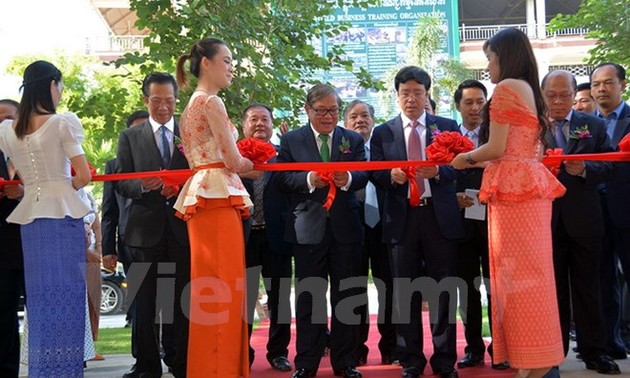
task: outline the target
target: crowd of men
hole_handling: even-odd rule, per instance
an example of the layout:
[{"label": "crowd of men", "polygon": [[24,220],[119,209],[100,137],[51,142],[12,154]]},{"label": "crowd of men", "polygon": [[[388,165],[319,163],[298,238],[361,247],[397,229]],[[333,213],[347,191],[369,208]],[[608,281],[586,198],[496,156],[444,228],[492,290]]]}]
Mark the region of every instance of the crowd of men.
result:
[{"label": "crowd of men", "polygon": [[[330,175],[314,171],[287,171],[242,178],[254,204],[251,218],[244,221],[247,271],[248,317],[252,325],[261,274],[266,292],[270,325],[265,357],[274,370],[293,371],[292,378],[315,377],[322,357],[329,353],[335,375],[354,378],[363,376],[357,367],[367,363],[369,321],[367,279],[370,270],[378,293],[378,346],[381,364],[401,364],[403,377],[414,378],[423,375],[427,362],[439,377],[458,377],[457,370],[483,364],[486,350],[492,357],[492,343],[486,347],[482,334],[482,301],[480,287],[484,283],[490,307],[487,219],[467,215],[466,208],[476,205],[475,191],[481,187],[483,168],[457,171],[447,166],[425,166],[416,170],[420,206],[409,206],[408,175],[402,170],[336,172]],[[557,176],[568,192],[554,202],[552,226],[555,274],[565,355],[568,351],[570,333],[575,334],[579,354],[587,368],[602,374],[620,374],[615,359],[627,359],[628,346],[621,336],[621,286],[630,284],[630,163],[594,161],[565,161]],[[106,267],[122,261],[129,278],[130,291],[139,293],[131,306],[133,367],[123,377],[160,376],[162,360],[176,376],[185,369],[188,321],[181,300],[190,264],[184,222],[174,216],[172,205],[176,194],[164,192],[158,178],[106,183],[102,205],[103,262]],[[321,83],[308,90],[304,108],[309,122],[301,128],[283,133],[275,162],[312,162],[426,160],[425,150],[437,131],[456,131],[466,136],[477,146],[488,91],[482,83],[473,79],[462,82],[454,93],[454,103],[462,118],[461,124],[425,110],[432,79],[419,67],[406,67],[397,73],[394,84],[400,114],[375,128],[374,106],[357,99],[344,106],[335,88]],[[562,148],[564,154],[600,153],[617,151],[619,141],[630,132],[630,107],[621,99],[626,85],[625,68],[611,62],[595,67],[588,83],[579,84],[568,71],[550,71],[540,83],[553,126],[544,137],[547,148]],[[107,163],[106,171],[146,171],[187,168],[183,154],[176,147],[164,153],[159,126],[165,126],[171,147],[179,133],[174,114],[178,88],[171,74],[153,73],[143,81],[143,97],[148,110],[132,114],[121,136],[117,158]],[[0,267],[0,376],[17,376],[17,301],[21,287],[19,228],[1,222],[0,237],[5,264]],[[272,143],[274,111],[264,104],[252,104],[242,111],[243,135]],[[289,359],[291,277],[295,277],[296,354],[292,365]],[[424,356],[422,302],[429,303],[433,356]],[[456,331],[457,288],[459,292],[459,310],[465,326],[465,355],[457,362]],[[16,116],[18,103],[0,99],[0,121]],[[0,201],[0,214],[5,220],[17,199],[4,192]],[[160,297],[164,276],[174,279],[174,295]],[[323,207],[330,185],[337,188],[335,199],[329,209]],[[7,180],[15,177],[2,158],[0,176]],[[130,159],[130,149],[145,151],[143,162]],[[329,289],[332,314],[327,314],[326,293]],[[134,263],[149,263],[146,270],[134,269]],[[509,364],[492,364],[494,369],[507,369]],[[250,347],[250,365],[254,360],[254,349]],[[162,321],[156,325],[156,312],[161,314]]]}]

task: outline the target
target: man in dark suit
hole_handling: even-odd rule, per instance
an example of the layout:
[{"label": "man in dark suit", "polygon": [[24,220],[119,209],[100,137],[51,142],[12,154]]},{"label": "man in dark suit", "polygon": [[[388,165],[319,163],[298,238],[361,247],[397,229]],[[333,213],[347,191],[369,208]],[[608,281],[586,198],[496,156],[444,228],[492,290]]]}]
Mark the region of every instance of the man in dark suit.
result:
[{"label": "man in dark suit", "polygon": [[[369,181],[365,189],[358,190],[356,194],[363,208],[361,212],[364,231],[364,256],[362,276],[367,277],[371,267],[373,280],[378,293],[379,313],[377,327],[381,337],[378,344],[382,364],[392,364],[395,359],[395,328],[392,322],[392,293],[393,285],[387,249],[382,240],[382,225],[380,214],[382,207],[383,193]],[[370,160],[369,143],[374,125],[374,109],[371,105],[360,100],[354,100],[347,105],[344,111],[344,127],[360,134],[365,142],[366,158]],[[360,334],[359,354],[358,359],[360,365],[366,364],[369,351],[367,344],[369,332],[369,317],[368,304],[361,307],[362,320]]]},{"label": "man in dark suit", "polygon": [[[7,218],[15,208],[23,195],[23,186],[20,184],[0,187],[0,254],[2,263],[0,267],[0,377],[18,377],[19,371],[20,342],[19,337],[18,304],[20,296],[23,292],[24,283],[23,260],[19,225],[5,222]],[[2,99],[0,103],[0,123],[7,119],[13,119],[17,116],[19,104],[14,100]],[[0,178],[7,180],[17,179],[17,176],[1,150],[0,152]]]},{"label": "man in dark suit", "polygon": [[[579,352],[588,369],[596,370],[602,374],[619,374],[619,366],[606,354],[604,324],[601,309],[599,268],[604,232],[603,214],[599,198],[598,185],[612,177],[614,164],[608,162],[588,161],[565,161],[560,168],[558,179],[567,188],[566,195],[553,201],[552,226],[554,266],[561,328],[565,355],[568,353],[570,324],[573,313]],[[613,152],[604,122],[596,117],[572,110],[577,84],[572,74],[562,70],[549,72],[543,79],[541,86],[553,127],[547,130],[545,138],[549,147],[562,149],[564,154],[573,154]]]},{"label": "man in dark suit", "polygon": [[[189,306],[189,298],[182,297],[183,290],[190,280],[190,252],[185,222],[175,216],[173,205],[176,199],[177,188],[164,186],[160,178],[153,178],[126,180],[118,182],[118,190],[121,195],[132,200],[124,233],[124,242],[131,252],[133,261],[129,278],[131,285],[139,285],[136,301],[137,332],[137,360],[133,369],[126,373],[123,377],[161,377],[162,370],[155,327],[156,321],[156,308],[161,309],[162,323],[174,322],[176,353],[171,369],[174,377],[185,377],[188,334],[188,321],[182,309]],[[177,95],[177,85],[172,75],[165,73],[153,73],[146,76],[143,82],[143,98],[150,115],[149,120],[142,125],[124,130],[119,137],[117,160],[117,173],[124,173],[188,168],[188,163],[174,143],[174,137],[180,133],[173,117]],[[134,277],[134,266],[138,262],[138,272]]]},{"label": "man in dark suit", "polygon": [[[358,203],[353,192],[366,186],[367,173],[360,171],[333,173],[330,182],[325,181],[328,176],[312,171],[275,172],[274,178],[280,191],[290,194],[290,210],[285,232],[285,240],[293,245],[293,253],[295,258],[297,339],[294,378],[312,377],[316,374],[321,358],[324,353],[327,324],[326,292],[330,276],[330,300],[333,311],[331,323],[330,350],[331,362],[335,375],[351,378],[362,377],[361,373],[355,369],[360,318],[352,312],[355,309],[337,305],[344,300],[356,295],[362,289],[351,283],[349,288],[340,287],[341,283],[361,274],[360,263],[362,256],[361,244],[363,236]],[[317,84],[308,91],[305,108],[310,123],[299,129],[288,132],[282,139],[277,162],[362,161],[366,160],[363,140],[359,134],[337,126],[341,100],[333,87],[325,84]],[[336,186],[336,197],[328,211],[323,207],[330,185]]]},{"label": "man in dark suit", "polygon": [[[122,196],[117,192],[117,181],[105,181],[103,187],[101,230],[102,234],[103,266],[111,270],[115,270],[118,260],[122,263],[125,274],[128,275],[132,259],[131,253],[124,243],[124,232],[127,222],[128,213],[132,200]],[[174,337],[172,324],[163,324],[161,341],[164,352],[163,361],[170,366],[175,355]],[[139,110],[128,116],[126,124],[127,128],[144,124],[149,119],[149,113],[144,110]],[[126,322],[126,327],[131,326],[134,321],[135,307],[135,300],[128,304]],[[136,338],[137,326],[132,328],[131,337],[131,352],[133,357],[137,358],[137,345]],[[116,173],[117,158],[106,161],[105,174]],[[135,293],[137,289],[128,287],[128,292]]]},{"label": "man in dark suit", "polygon": [[[259,282],[261,274],[267,295],[267,304],[270,321],[266,358],[274,369],[281,371],[291,371],[291,365],[288,359],[288,346],[291,338],[290,323],[291,316],[290,307],[290,297],[292,266],[291,246],[284,241],[284,231],[288,207],[288,202],[286,196],[278,192],[274,185],[270,185],[271,172],[264,172],[262,176],[253,178],[241,177],[254,205],[252,217],[251,229],[246,245],[248,327],[251,340],[253,318],[259,291]],[[269,143],[273,132],[273,118],[272,111],[268,106],[261,104],[253,104],[246,108],[242,116],[244,136],[259,139]],[[250,366],[254,359],[254,350],[250,345]]]},{"label": "man in dark suit", "polygon": [[[397,338],[397,356],[403,368],[402,377],[415,378],[422,374],[427,363],[423,349],[421,304],[423,294],[428,300],[431,313],[434,353],[430,361],[434,374],[449,378],[458,376],[454,366],[456,358],[456,339],[455,316],[457,297],[455,282],[456,271],[457,239],[463,238],[464,232],[455,192],[455,170],[448,166],[417,167],[415,174],[419,195],[419,206],[410,206],[410,187],[406,174],[399,168],[383,171],[376,171],[373,176],[376,181],[385,191],[383,214],[383,240],[388,246],[394,284],[394,310]],[[409,66],[400,70],[395,77],[395,86],[398,103],[402,111],[400,115],[375,128],[371,141],[371,160],[376,161],[401,160],[425,160],[424,150],[433,140],[433,135],[442,131],[459,132],[457,123],[452,120],[428,114],[424,111],[424,105],[431,82],[429,75],[419,67]]]},{"label": "man in dark suit", "polygon": [[[466,194],[466,190],[479,190],[482,182],[483,168],[472,168],[458,171],[458,176],[456,185],[458,202],[464,222],[465,238],[458,243],[457,266],[458,276],[466,282],[466,296],[467,300],[460,303],[460,312],[464,325],[466,344],[464,358],[457,363],[458,368],[472,367],[484,363],[484,356],[486,349],[482,334],[482,299],[479,285],[483,282],[486,289],[487,307],[491,308],[491,297],[489,291],[489,266],[488,233],[487,219],[474,219],[465,217],[465,208],[472,206],[475,202],[471,196]],[[462,134],[471,140],[476,148],[482,143],[479,139],[482,120],[482,111],[487,101],[487,89],[482,83],[476,80],[465,80],[459,85],[454,94],[454,102],[462,118],[462,122],[459,128]],[[507,368],[506,364],[496,364],[492,366],[498,369]],[[491,346],[487,349],[491,356]],[[488,316],[489,323],[492,318]]]},{"label": "man in dark suit", "polygon": [[[626,283],[630,285],[630,226],[630,196],[630,163],[615,163],[615,177],[607,183],[602,191],[602,204],[604,212],[605,236],[601,264],[601,287],[607,339],[607,352],[613,359],[626,359],[627,355],[620,331],[621,298],[620,285],[617,279],[617,266],[621,264]],[[596,115],[605,120],[607,133],[610,138],[613,149],[617,150],[619,141],[630,132],[630,107],[623,101],[621,96],[626,88],[626,72],[623,67],[615,63],[608,62],[597,65],[591,74],[591,93],[597,103]]]}]

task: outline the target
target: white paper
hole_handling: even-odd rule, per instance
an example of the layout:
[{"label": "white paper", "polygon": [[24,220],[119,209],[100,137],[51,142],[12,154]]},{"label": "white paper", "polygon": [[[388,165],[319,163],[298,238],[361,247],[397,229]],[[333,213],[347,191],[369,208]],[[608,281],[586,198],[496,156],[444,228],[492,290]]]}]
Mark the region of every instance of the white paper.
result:
[{"label": "white paper", "polygon": [[465,209],[465,218],[468,219],[478,220],[482,220],[482,221],[486,219],[486,205],[479,202],[478,196],[479,190],[471,189],[466,189],[465,192],[466,196],[474,201],[473,205]]}]

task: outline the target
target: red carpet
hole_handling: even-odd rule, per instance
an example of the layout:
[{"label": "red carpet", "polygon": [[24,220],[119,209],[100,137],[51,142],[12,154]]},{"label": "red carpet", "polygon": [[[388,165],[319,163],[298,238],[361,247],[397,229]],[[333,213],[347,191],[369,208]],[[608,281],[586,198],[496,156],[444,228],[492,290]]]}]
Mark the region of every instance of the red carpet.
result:
[{"label": "red carpet", "polygon": [[[368,364],[358,368],[365,378],[373,377],[378,378],[399,378],[401,374],[401,367],[393,365],[380,365],[380,355],[377,345],[380,336],[376,326],[376,315],[371,315],[371,323],[368,344],[370,351],[368,358]],[[268,330],[268,321],[263,321],[254,332],[251,339],[251,345],[256,351],[256,358],[252,367],[251,378],[288,378],[293,372],[281,372],[273,370],[265,359]],[[506,378],[514,376],[514,370],[497,371],[491,368],[491,362],[486,352],[486,359],[485,364],[473,368],[457,369],[461,378],[476,378],[481,377]],[[432,345],[428,323],[428,312],[424,312],[424,346],[425,356],[429,359],[432,353]],[[323,357],[316,377],[334,377],[328,357]],[[465,341],[462,324],[458,322],[457,337],[458,360],[464,356]],[[292,339],[289,348],[289,359],[293,366],[293,360],[295,356],[295,324],[292,324]],[[424,376],[431,376],[431,367],[427,364]]]}]

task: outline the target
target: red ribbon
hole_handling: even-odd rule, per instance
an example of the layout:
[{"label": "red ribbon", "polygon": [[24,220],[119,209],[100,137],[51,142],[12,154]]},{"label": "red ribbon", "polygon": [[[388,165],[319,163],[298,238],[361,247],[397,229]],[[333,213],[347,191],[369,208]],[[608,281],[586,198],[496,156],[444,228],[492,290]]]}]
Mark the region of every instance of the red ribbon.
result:
[{"label": "red ribbon", "polygon": [[333,172],[315,172],[321,179],[321,180],[329,185],[329,189],[327,195],[326,200],[323,205],[326,210],[330,210],[330,208],[335,199],[337,190],[333,180]]},{"label": "red ribbon", "polygon": [[545,151],[546,155],[549,159],[545,162],[543,158],[543,163],[556,177],[559,173],[562,160],[554,159],[554,157],[561,156],[563,151],[561,148],[557,148],[553,149],[548,149]]},{"label": "red ribbon", "polygon": [[416,178],[416,168],[412,166],[409,166],[400,168],[407,177],[409,185],[410,196],[409,201],[410,205],[413,207],[419,206],[420,202],[420,196],[418,184]]}]

